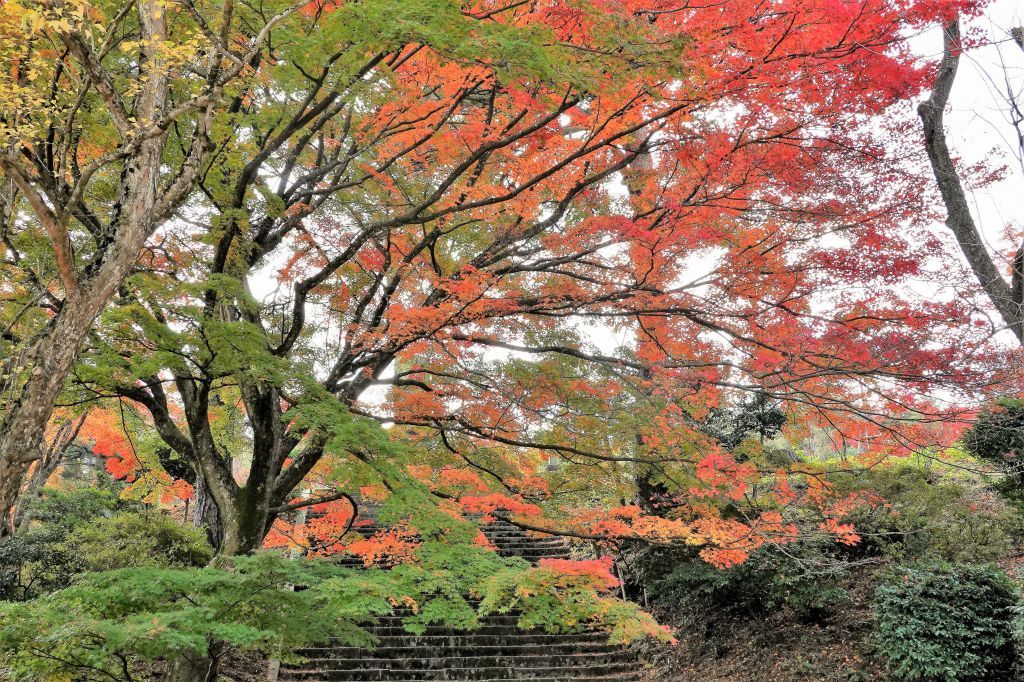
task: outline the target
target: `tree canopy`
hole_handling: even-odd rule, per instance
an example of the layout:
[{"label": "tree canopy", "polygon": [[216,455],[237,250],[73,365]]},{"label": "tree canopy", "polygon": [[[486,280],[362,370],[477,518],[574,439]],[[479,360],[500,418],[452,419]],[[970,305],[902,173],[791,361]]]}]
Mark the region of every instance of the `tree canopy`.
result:
[{"label": "tree canopy", "polygon": [[[908,49],[907,35],[981,10],[970,0],[618,1],[316,0],[312,2],[8,0],[0,4],[0,51],[10,65],[0,76],[0,271],[0,507],[6,534],[20,525],[19,492],[42,486],[68,442],[85,443],[133,499],[164,508],[203,528],[217,556],[211,569],[136,567],[119,576],[130,586],[161,578],[138,624],[180,618],[178,592],[231,600],[247,572],[279,570],[259,549],[289,547],[326,557],[345,550],[377,568],[444,562],[456,550],[485,564],[473,525],[499,516],[529,531],[557,533],[607,549],[637,542],[691,551],[716,567],[734,566],[758,551],[811,538],[850,546],[860,539],[848,516],[869,497],[834,484],[801,446],[825,438],[830,453],[869,468],[893,456],[941,451],[958,439],[979,395],[1019,391],[1018,356],[995,339],[975,298],[934,295],[934,285],[967,271],[932,227],[935,215],[911,102],[932,86],[936,68]],[[525,577],[494,563],[488,592],[459,582],[493,610],[561,579],[580,595],[607,593],[617,581],[598,560],[541,565]],[[68,599],[78,603],[101,586],[94,578],[19,610],[29,629],[48,629]],[[362,578],[324,568],[304,593],[283,597],[275,576],[266,599],[305,607]],[[641,623],[640,633],[659,632],[640,612],[581,595],[575,605]],[[117,664],[119,631],[105,630],[108,648],[88,653],[99,667]],[[358,515],[370,509],[386,528],[368,539],[351,532]],[[201,640],[263,641],[259,622]],[[396,603],[417,589],[390,576],[380,586]],[[532,623],[547,624],[551,610],[522,603]],[[109,627],[97,611],[84,628]]]}]

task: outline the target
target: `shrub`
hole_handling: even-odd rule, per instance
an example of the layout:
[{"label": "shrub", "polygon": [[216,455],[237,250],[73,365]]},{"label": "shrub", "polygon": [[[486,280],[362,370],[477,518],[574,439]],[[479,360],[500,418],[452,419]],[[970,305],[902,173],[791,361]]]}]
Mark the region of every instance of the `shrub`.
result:
[{"label": "shrub", "polygon": [[[129,681],[147,678],[155,662],[208,656],[215,661],[229,650],[257,651],[286,656],[292,647],[337,636],[347,643],[367,645],[371,638],[358,626],[392,610],[389,594],[358,574],[317,562],[296,562],[272,555],[234,558],[226,568],[128,568],[84,575],[70,587],[27,602],[0,605],[0,653],[8,680],[64,679]],[[309,587],[293,591],[292,586]]]},{"label": "shrub", "polygon": [[869,493],[878,498],[879,504],[860,506],[843,519],[853,525],[863,542],[843,550],[849,556],[881,555],[910,562],[920,559],[974,563],[990,562],[1005,556],[1021,537],[1021,518],[1014,508],[980,481],[927,470],[908,462],[852,473],[835,474],[829,478],[839,494]]},{"label": "shrub", "polygon": [[75,576],[85,569],[80,557],[65,544],[67,537],[66,529],[58,526],[43,526],[24,531],[0,540],[0,601],[11,601],[28,599],[69,585]]},{"label": "shrub", "polygon": [[878,649],[887,659],[890,673],[895,679],[955,682],[964,680],[1009,679],[1013,665],[1013,626],[1016,596],[1012,581],[992,565],[946,564],[933,562],[904,567],[891,571],[876,591],[875,608],[875,636]]},{"label": "shrub", "polygon": [[743,563],[724,569],[714,567],[701,560],[677,550],[649,552],[641,562],[647,578],[645,582],[655,601],[665,606],[687,606],[748,615],[759,614],[782,608],[792,609],[798,616],[807,620],[821,620],[833,604],[848,600],[848,594],[839,582],[847,575],[846,566],[834,556],[831,543],[807,539],[781,548],[767,546],[755,552]]},{"label": "shrub", "polygon": [[134,566],[184,567],[205,565],[212,557],[212,551],[202,532],[178,523],[168,516],[119,500],[115,491],[92,488],[80,488],[64,491],[48,489],[39,500],[34,501],[28,512],[30,523],[14,535],[0,540],[0,600],[25,600],[69,586],[79,574],[89,571],[101,571]]},{"label": "shrub", "polygon": [[74,488],[69,490],[46,489],[41,497],[32,501],[26,513],[30,523],[15,534],[0,541],[0,600],[16,600],[27,599],[68,586],[76,575],[87,569],[79,551],[68,542],[75,536],[79,528],[86,527],[95,520],[114,513],[118,505],[117,491],[106,488]]},{"label": "shrub", "polygon": [[119,491],[114,483],[103,481],[101,487],[78,487],[67,489],[44,488],[37,499],[32,500],[26,512],[27,517],[32,521],[48,525],[57,525],[70,528],[98,517],[114,513],[122,504],[119,499]]},{"label": "shrub", "polygon": [[981,411],[971,428],[964,434],[963,441],[967,450],[979,458],[995,461],[1017,461],[1024,457],[1024,401],[1010,397],[1003,397],[997,399]]},{"label": "shrub", "polygon": [[101,518],[79,530],[68,542],[88,571],[102,571],[135,566],[187,567],[204,565],[212,559],[213,553],[204,533],[198,529],[182,525],[166,515],[151,511],[125,512],[109,517]]},{"label": "shrub", "polygon": [[978,458],[996,463],[1005,468],[1011,474],[998,486],[1005,492],[1013,496],[1018,496],[1024,493],[1024,401],[1010,397],[997,398],[979,414],[971,428],[964,434],[963,443],[966,450]]},{"label": "shrub", "polygon": [[607,629],[613,642],[624,643],[646,637],[654,637],[666,642],[672,640],[668,630],[657,624],[653,617],[642,611],[634,604],[617,598],[614,594],[620,582],[611,572],[613,562],[607,557],[603,560],[581,560],[541,559],[538,567],[525,571],[502,571],[488,579],[480,609],[481,613],[511,613],[514,609],[519,612],[518,626],[529,629],[538,628],[550,633],[566,632],[570,633],[585,632],[596,627]]},{"label": "shrub", "polygon": [[416,562],[387,569],[350,569],[323,559],[289,559],[267,551],[244,557],[222,557],[216,566],[197,568],[135,567],[82,575],[71,586],[33,600],[0,605],[0,677],[11,682],[68,679],[90,682],[138,682],[150,678],[168,663],[204,659],[214,667],[230,653],[260,651],[266,656],[293,659],[295,647],[336,637],[339,644],[364,647],[374,644],[366,627],[385,615],[399,616],[406,632],[422,635],[431,624],[470,630],[480,626],[479,614],[518,612],[521,627],[541,626],[550,631],[603,630],[619,642],[654,635],[668,640],[668,635],[635,606],[607,595],[614,583],[605,566],[589,562],[564,562],[532,568],[520,558],[503,558],[477,545],[426,540],[416,551]]}]

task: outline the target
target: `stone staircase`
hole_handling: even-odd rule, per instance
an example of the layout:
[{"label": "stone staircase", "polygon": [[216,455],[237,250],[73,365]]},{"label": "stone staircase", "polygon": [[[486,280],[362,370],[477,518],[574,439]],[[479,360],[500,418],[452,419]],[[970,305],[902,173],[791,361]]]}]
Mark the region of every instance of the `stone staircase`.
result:
[{"label": "stone staircase", "polygon": [[[403,629],[401,616],[385,617],[367,630],[379,640],[375,649],[363,649],[330,642],[296,651],[307,661],[301,664],[281,667],[277,678],[282,682],[431,680],[460,681],[514,680],[536,682],[630,682],[639,679],[639,667],[635,658],[624,648],[607,643],[607,635],[601,633],[557,634],[520,630],[517,625],[518,615],[514,614],[483,616],[480,628],[468,632],[440,626],[429,626],[423,635],[412,635]],[[571,551],[563,538],[532,535],[506,521],[499,520],[484,526],[483,532],[502,556],[520,556],[535,565],[542,558],[568,559]],[[370,521],[357,527],[361,533],[369,534],[379,529]],[[357,557],[341,559],[347,565],[362,565]]]},{"label": "stone staircase", "polygon": [[[541,537],[531,534],[508,522],[500,519],[483,527],[482,531],[487,538],[497,549],[499,555],[507,557],[512,556],[522,557],[535,566],[542,558],[568,559],[571,555],[568,545],[562,537]],[[368,537],[383,529],[371,519],[354,526],[354,530],[363,535]],[[357,556],[342,556],[338,560],[343,566],[360,567],[364,564]]]}]

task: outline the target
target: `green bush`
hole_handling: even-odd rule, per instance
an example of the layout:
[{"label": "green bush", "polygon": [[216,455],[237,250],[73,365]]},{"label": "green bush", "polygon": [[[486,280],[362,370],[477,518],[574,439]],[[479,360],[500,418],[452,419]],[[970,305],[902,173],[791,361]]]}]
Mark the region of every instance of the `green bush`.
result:
[{"label": "green bush", "polygon": [[76,576],[87,568],[79,551],[70,543],[80,528],[86,527],[95,520],[114,513],[119,504],[116,490],[108,488],[74,488],[69,490],[45,489],[42,495],[30,504],[26,513],[29,523],[15,534],[0,540],[0,600],[20,600],[27,599],[68,586]]},{"label": "green bush", "polygon": [[670,607],[683,606],[726,612],[739,615],[755,615],[786,607],[805,620],[822,620],[832,605],[848,600],[848,594],[840,583],[847,574],[846,566],[834,556],[832,543],[807,539],[797,543],[780,547],[767,546],[755,552],[743,563],[725,569],[717,568],[681,550],[656,550],[649,552],[637,563],[643,567],[645,584],[651,597],[661,605]]},{"label": "green bush", "polygon": [[64,528],[56,526],[42,526],[18,533],[0,540],[0,601],[14,601],[27,599],[68,586],[76,575],[86,569],[80,557],[65,544],[67,533]]},{"label": "green bush", "polygon": [[180,567],[203,566],[212,559],[213,553],[204,532],[196,528],[183,525],[166,515],[152,511],[125,512],[96,520],[90,525],[79,528],[77,534],[68,540],[69,545],[79,556],[88,571],[104,571],[127,567],[148,566]]},{"label": "green bush", "polygon": [[198,568],[135,567],[82,575],[70,587],[24,602],[0,603],[0,677],[11,682],[68,679],[84,682],[140,682],[151,679],[170,663],[203,659],[214,666],[235,652],[262,652],[265,656],[293,659],[296,646],[335,638],[343,645],[366,647],[375,643],[366,628],[385,615],[399,616],[407,633],[422,635],[430,624],[469,630],[481,626],[480,615],[517,612],[521,628],[539,625],[550,631],[602,630],[619,642],[652,635],[667,639],[667,634],[634,605],[607,595],[606,572],[569,574],[530,565],[521,558],[503,558],[481,547],[443,539],[426,539],[416,552],[416,562],[387,569],[350,569],[325,559],[291,559],[267,551],[244,557],[223,557],[214,565]]},{"label": "green bush", "polygon": [[974,455],[982,459],[1001,463],[1011,468],[1019,486],[1024,480],[1021,476],[1021,468],[1024,463],[1024,401],[1009,397],[1004,397],[996,400],[981,412],[970,429],[964,434],[963,441],[965,448]]},{"label": "green bush", "polygon": [[119,499],[119,490],[115,483],[108,482],[100,487],[77,487],[66,489],[44,488],[38,498],[34,499],[28,507],[26,514],[31,522],[70,528],[98,517],[112,514],[124,504]]},{"label": "green bush", "polygon": [[903,567],[890,572],[875,593],[875,637],[878,650],[887,658],[890,675],[899,680],[956,682],[964,680],[1009,679],[1014,664],[1013,633],[1016,595],[1013,584],[1005,574],[992,566],[965,564],[946,564],[933,562]]},{"label": "green bush", "polygon": [[78,488],[65,491],[48,489],[28,510],[29,523],[15,534],[0,541],[0,599],[8,601],[30,599],[68,586],[83,572],[142,566],[183,567],[205,565],[212,557],[212,551],[201,531],[180,524],[164,514],[142,508],[138,503],[119,501],[116,490],[91,488]]},{"label": "green bush", "polygon": [[[361,575],[320,562],[291,561],[271,554],[235,558],[222,568],[130,568],[84,575],[68,588],[25,602],[0,604],[0,656],[8,680],[70,679],[131,682],[150,678],[155,662],[207,657],[215,661],[230,650],[263,651],[271,655],[286,656],[294,646],[335,636],[348,643],[365,646],[372,640],[359,626],[392,609],[389,592]],[[293,585],[310,588],[293,591]]]},{"label": "green bush", "polygon": [[1022,536],[1022,520],[1018,512],[1002,498],[986,487],[983,481],[936,471],[928,471],[912,462],[883,466],[859,472],[835,474],[829,477],[839,495],[868,492],[881,503],[860,506],[843,520],[853,524],[862,542],[843,551],[852,558],[879,555],[910,562],[920,559],[974,563],[990,562],[1007,555]]}]

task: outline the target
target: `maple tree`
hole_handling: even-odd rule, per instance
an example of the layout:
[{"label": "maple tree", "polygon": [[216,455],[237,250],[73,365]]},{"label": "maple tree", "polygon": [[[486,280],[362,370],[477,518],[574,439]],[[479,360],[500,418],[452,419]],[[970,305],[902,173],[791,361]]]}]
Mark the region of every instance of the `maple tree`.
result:
[{"label": "maple tree", "polygon": [[3,370],[0,383],[0,536],[11,532],[11,513],[28,467],[43,457],[42,444],[55,401],[73,366],[78,350],[94,320],[131,271],[151,236],[187,202],[214,149],[214,118],[228,115],[241,104],[272,31],[300,8],[283,4],[269,15],[229,3],[205,15],[187,3],[170,6],[162,2],[6,1],[0,4],[0,52],[6,65],[0,76],[0,167],[4,182],[0,197],[4,309]]},{"label": "maple tree", "polygon": [[[787,542],[797,530],[783,513],[796,497],[783,468],[722,447],[700,424],[745,391],[779,403],[797,430],[820,426],[879,457],[932,441],[927,424],[944,418],[921,395],[931,386],[965,390],[998,380],[1001,366],[965,303],[923,300],[900,286],[943,248],[920,222],[923,180],[902,171],[907,100],[927,85],[929,70],[904,48],[902,34],[972,4],[806,1],[779,8],[749,1],[702,8],[671,2],[569,4],[345,3],[306,6],[296,19],[304,29],[276,47],[235,113],[218,121],[219,143],[177,223],[169,224],[105,314],[76,373],[80,399],[117,396],[136,405],[217,512],[206,520],[223,555],[257,549],[280,516],[313,504],[338,504],[361,487],[376,486],[386,496],[425,482],[405,465],[423,462],[430,472],[475,471],[486,491],[429,481],[430,499],[457,514],[513,514],[526,526],[597,538],[615,534],[700,546],[713,563],[733,564],[766,542]],[[665,519],[625,504],[609,515],[606,502],[641,480],[659,480],[673,491],[674,519]],[[842,515],[851,502],[833,498],[815,472],[796,471],[811,482],[802,497],[819,510],[818,531],[854,542]],[[590,480],[600,495],[542,489],[535,472],[551,456],[564,466],[561,486]],[[358,40],[371,26],[382,42],[375,52]],[[405,444],[375,426],[392,422]],[[755,498],[741,515],[721,509]],[[317,487],[310,500],[297,496],[301,486]],[[601,337],[621,339],[611,351]]]},{"label": "maple tree", "polygon": [[[0,48],[18,59],[0,86],[3,192],[5,363],[0,434],[0,511],[7,519],[19,489],[39,483],[70,436],[86,444],[125,485],[121,495],[183,514],[204,528],[218,555],[209,569],[126,570],[113,576],[130,594],[167,579],[143,604],[124,604],[109,575],[12,611],[31,624],[0,633],[0,648],[15,652],[61,632],[70,603],[84,615],[57,663],[18,658],[23,675],[84,659],[115,676],[163,658],[173,679],[208,678],[228,647],[262,648],[296,613],[257,612],[247,631],[196,618],[181,595],[231,603],[252,575],[273,577],[256,601],[274,605],[290,575],[311,589],[284,598],[297,609],[348,604],[339,621],[288,634],[313,639],[408,606],[413,629],[438,621],[469,628],[480,614],[516,610],[524,627],[600,626],[619,640],[668,635],[634,605],[614,598],[623,585],[607,555],[641,543],[725,569],[807,539],[847,551],[861,541],[853,517],[887,512],[884,499],[833,476],[912,452],[936,453],[959,437],[969,411],[949,406],[985,391],[1016,390],[1019,373],[970,300],[931,298],[914,285],[960,268],[928,223],[929,181],[907,164],[919,142],[910,102],[933,83],[933,68],[908,51],[906,34],[982,7],[968,0],[739,0],[705,6],[680,0],[575,1],[333,0],[252,5],[2,3]],[[499,557],[480,527],[501,518],[528,533],[557,534],[592,547],[598,559],[544,560],[533,568]],[[357,556],[366,574],[317,561],[288,562],[259,548]],[[771,445],[780,432],[792,446],[824,437],[841,462],[802,457]],[[143,653],[120,645],[164,621],[178,623]],[[125,609],[115,619],[93,611],[105,600]],[[49,419],[54,448],[40,449]]]}]

